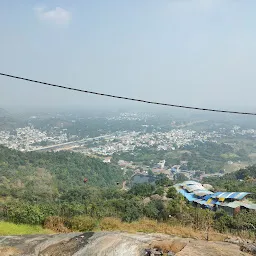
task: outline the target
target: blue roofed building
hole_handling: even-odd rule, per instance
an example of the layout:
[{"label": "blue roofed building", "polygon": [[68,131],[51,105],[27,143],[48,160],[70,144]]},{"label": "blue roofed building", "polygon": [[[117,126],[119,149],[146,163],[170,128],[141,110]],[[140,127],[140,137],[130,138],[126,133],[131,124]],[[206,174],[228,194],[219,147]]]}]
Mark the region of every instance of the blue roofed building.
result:
[{"label": "blue roofed building", "polygon": [[242,210],[252,211],[256,211],[256,204],[251,203],[246,200],[246,196],[251,193],[245,192],[213,192],[205,188],[209,185],[207,183],[205,186],[198,182],[194,181],[185,181],[185,182],[174,185],[178,193],[182,195],[186,198],[188,202],[192,203],[196,207],[206,208],[215,211],[222,209],[228,213],[228,214],[233,216],[238,213]]}]

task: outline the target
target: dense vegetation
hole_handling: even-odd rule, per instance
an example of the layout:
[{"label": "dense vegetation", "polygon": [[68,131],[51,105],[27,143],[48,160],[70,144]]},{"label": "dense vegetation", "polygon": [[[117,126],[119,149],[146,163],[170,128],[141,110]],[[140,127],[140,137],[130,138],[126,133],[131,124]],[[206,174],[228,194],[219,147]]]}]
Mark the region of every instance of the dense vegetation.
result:
[{"label": "dense vegetation", "polygon": [[238,171],[224,175],[221,179],[213,177],[204,179],[204,182],[210,183],[214,186],[216,190],[221,191],[238,191],[251,192],[252,194],[248,196],[250,197],[255,200],[256,200],[256,166],[254,165],[255,166],[250,166],[244,169],[241,169]]},{"label": "dense vegetation", "polygon": [[[29,152],[23,153],[0,146],[0,192],[2,196],[11,196],[15,198],[21,198],[27,200],[37,200],[41,201],[48,200],[53,201],[69,189],[77,189],[83,191],[89,186],[100,187],[104,187],[113,185],[124,180],[123,172],[119,167],[114,165],[103,163],[102,160],[88,157],[78,153],[62,152],[53,153],[53,152],[42,153],[34,152]],[[83,181],[85,177],[89,180],[85,185]]]},{"label": "dense vegetation", "polygon": [[188,145],[174,151],[157,150],[157,147],[143,148],[137,148],[132,152],[123,152],[114,154],[114,159],[118,160],[121,159],[128,161],[132,161],[139,164],[152,167],[161,160],[166,159],[166,167],[170,168],[174,165],[180,164],[180,161],[187,161],[188,165],[184,169],[205,171],[207,173],[211,173],[218,172],[223,169],[228,160],[239,161],[247,161],[248,157],[245,151],[240,149],[235,151],[234,148],[229,145],[223,143],[205,142],[198,142],[193,145]]},{"label": "dense vegetation", "polygon": [[[154,186],[147,184],[137,185],[128,191],[121,190],[121,184],[117,186],[116,181],[121,181],[124,177],[117,166],[104,164],[99,160],[86,157],[81,154],[64,152],[54,153],[23,153],[0,147],[0,194],[1,198],[0,211],[0,220],[21,224],[43,225],[58,231],[78,230],[85,231],[97,228],[108,229],[110,225],[113,229],[113,220],[119,220],[125,223],[131,223],[145,218],[150,219],[169,226],[178,225],[189,227],[195,230],[207,230],[212,229],[222,232],[246,232],[247,236],[254,237],[255,233],[252,227],[256,227],[256,217],[254,213],[242,213],[233,218],[222,212],[212,212],[193,207],[185,202],[182,196],[178,195],[168,179],[162,175]],[[87,176],[89,180],[87,184],[83,184],[83,176]],[[108,223],[105,218],[113,218]],[[253,174],[253,169],[248,172]]]},{"label": "dense vegetation", "polygon": [[235,151],[234,148],[229,145],[222,143],[207,142],[203,143],[199,142],[194,145],[183,147],[191,153],[185,153],[182,157],[188,161],[188,168],[194,170],[199,170],[212,173],[218,171],[222,170],[225,164],[229,160],[234,160],[239,161],[249,160],[242,150]]}]

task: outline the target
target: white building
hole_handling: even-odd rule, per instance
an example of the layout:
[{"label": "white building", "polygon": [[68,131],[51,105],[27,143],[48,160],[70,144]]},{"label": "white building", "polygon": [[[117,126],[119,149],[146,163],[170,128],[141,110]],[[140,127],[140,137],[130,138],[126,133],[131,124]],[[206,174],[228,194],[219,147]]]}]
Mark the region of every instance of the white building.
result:
[{"label": "white building", "polygon": [[158,167],[161,169],[164,169],[165,165],[165,160],[163,160],[158,163]]}]

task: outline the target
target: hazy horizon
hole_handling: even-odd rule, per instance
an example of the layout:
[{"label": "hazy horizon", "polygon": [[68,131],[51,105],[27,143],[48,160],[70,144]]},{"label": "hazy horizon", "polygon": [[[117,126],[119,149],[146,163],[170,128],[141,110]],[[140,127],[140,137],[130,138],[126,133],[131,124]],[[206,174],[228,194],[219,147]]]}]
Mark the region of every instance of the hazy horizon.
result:
[{"label": "hazy horizon", "polygon": [[[151,0],[129,1],[62,1],[41,1],[27,0],[14,3],[4,2],[0,4],[0,16],[2,36],[0,51],[1,57],[0,72],[93,91],[172,104],[240,111],[256,111],[254,100],[256,77],[253,70],[256,63],[255,38],[254,28],[256,21],[254,13],[256,2],[251,0],[246,1],[194,0],[167,0],[157,1]],[[69,91],[7,78],[0,76],[0,107],[17,109],[54,108],[122,109],[149,109],[147,105]],[[152,109],[164,109],[161,107],[152,105]]]}]

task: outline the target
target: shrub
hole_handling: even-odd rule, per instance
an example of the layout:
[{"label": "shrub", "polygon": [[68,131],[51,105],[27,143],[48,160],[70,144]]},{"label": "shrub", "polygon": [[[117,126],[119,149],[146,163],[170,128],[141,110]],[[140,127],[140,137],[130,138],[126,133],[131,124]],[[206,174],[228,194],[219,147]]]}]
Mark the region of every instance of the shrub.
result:
[{"label": "shrub", "polygon": [[155,191],[154,190],[154,194],[159,194],[157,195],[163,196],[164,194],[164,188],[162,187],[157,187]]},{"label": "shrub", "polygon": [[110,217],[105,217],[107,218],[103,218],[100,223],[100,229],[102,230],[106,230],[110,231],[112,230],[116,230],[120,229],[122,225],[121,220],[116,218]]},{"label": "shrub", "polygon": [[38,205],[20,204],[17,205],[15,204],[8,207],[8,213],[7,220],[11,221],[15,223],[21,223],[35,225],[41,225],[43,222],[45,217],[44,214]]},{"label": "shrub", "polygon": [[122,221],[130,223],[134,221],[140,220],[138,219],[143,216],[142,215],[142,214],[140,205],[136,203],[129,203],[126,207],[122,214]]},{"label": "shrub", "polygon": [[67,224],[64,218],[57,216],[50,216],[46,218],[44,222],[44,228],[52,230],[56,232],[65,233],[69,232],[70,230],[65,226],[69,224]]},{"label": "shrub", "polygon": [[92,231],[97,225],[97,223],[95,219],[91,217],[87,216],[75,216],[77,217],[73,217],[70,222],[72,230],[81,231],[79,232]]},{"label": "shrub", "polygon": [[174,187],[170,187],[167,192],[167,197],[169,198],[173,198],[173,199],[177,198],[178,193],[177,192],[175,188]]}]

